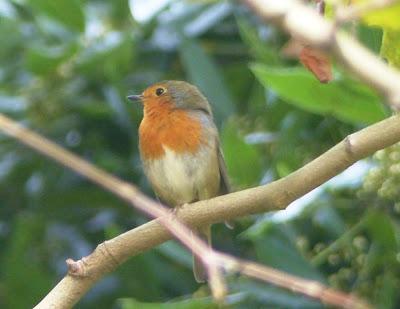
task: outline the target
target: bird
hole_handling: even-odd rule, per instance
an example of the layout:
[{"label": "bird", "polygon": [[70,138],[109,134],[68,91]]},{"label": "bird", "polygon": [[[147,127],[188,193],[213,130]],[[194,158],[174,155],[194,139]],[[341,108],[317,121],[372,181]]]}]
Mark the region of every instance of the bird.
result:
[{"label": "bird", "polygon": [[[169,80],[156,83],[147,87],[140,95],[131,95],[126,98],[132,101],[140,101],[143,105],[143,116],[139,128],[139,151],[144,173],[148,179],[155,194],[161,202],[171,207],[178,207],[198,201],[212,198],[230,192],[230,185],[218,132],[210,105],[207,99],[196,86],[184,81]],[[193,271],[195,280],[200,283],[207,281],[207,272],[199,257],[193,256]],[[211,225],[197,230],[197,234],[211,246]],[[231,223],[226,222],[227,227],[232,227]]]}]

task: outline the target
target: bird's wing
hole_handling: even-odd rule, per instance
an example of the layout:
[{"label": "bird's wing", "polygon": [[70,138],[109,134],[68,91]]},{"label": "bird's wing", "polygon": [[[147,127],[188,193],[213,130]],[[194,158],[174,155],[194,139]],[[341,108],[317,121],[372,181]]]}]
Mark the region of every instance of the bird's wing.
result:
[{"label": "bird's wing", "polygon": [[221,147],[220,146],[218,142],[218,156],[220,175],[220,192],[219,192],[221,195],[229,193],[231,190],[229,179],[227,174],[227,170],[223,154]]},{"label": "bird's wing", "polygon": [[[220,179],[220,190],[219,194],[222,195],[231,192],[231,189],[229,179],[227,174],[227,170],[222,150],[218,141],[218,159],[219,163]],[[232,221],[225,221],[225,224],[228,228],[233,229],[234,225]]]}]

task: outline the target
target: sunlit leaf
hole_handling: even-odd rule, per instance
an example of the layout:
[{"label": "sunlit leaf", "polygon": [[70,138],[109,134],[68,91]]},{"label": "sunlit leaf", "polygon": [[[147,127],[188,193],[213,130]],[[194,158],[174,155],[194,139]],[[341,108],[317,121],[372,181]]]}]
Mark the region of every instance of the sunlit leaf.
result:
[{"label": "sunlit leaf", "polygon": [[[399,50],[400,46],[400,4],[395,4],[386,7],[382,9],[377,9],[369,12],[363,16],[363,20],[367,25],[372,26],[379,27],[383,29],[383,36],[381,50],[381,55],[388,60],[391,65],[399,67],[400,65],[400,54]],[[358,0],[354,3],[360,3],[365,2],[365,0]]]},{"label": "sunlit leaf", "polygon": [[[400,12],[400,4],[396,4],[380,9],[376,9],[368,13],[363,16],[363,20],[369,25],[373,26],[377,26],[388,29],[395,30],[400,30],[400,18],[399,20]],[[367,1],[365,0],[358,0],[354,3],[361,3]]]},{"label": "sunlit leaf", "polygon": [[[385,30],[383,36],[383,38],[381,50],[381,55],[388,60],[389,64],[390,64],[399,68],[400,68],[400,30],[397,31]],[[400,16],[399,14],[399,18],[400,20]]]},{"label": "sunlit leaf", "polygon": [[385,112],[378,96],[367,87],[356,81],[343,78],[336,79],[330,83],[325,85],[320,83],[303,69],[299,68],[277,68],[260,65],[253,65],[252,69],[256,76],[265,87],[272,90],[288,102],[298,107],[311,112],[323,115],[331,115],[343,121],[356,124],[365,123],[363,124],[372,123],[381,120],[385,117]]}]

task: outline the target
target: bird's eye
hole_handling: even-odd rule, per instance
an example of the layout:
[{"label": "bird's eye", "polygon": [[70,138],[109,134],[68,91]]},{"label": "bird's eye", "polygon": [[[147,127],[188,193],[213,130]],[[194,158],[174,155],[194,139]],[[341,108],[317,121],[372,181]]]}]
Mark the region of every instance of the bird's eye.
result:
[{"label": "bird's eye", "polygon": [[161,96],[165,91],[165,89],[163,88],[157,88],[155,92],[155,93],[157,96]]}]

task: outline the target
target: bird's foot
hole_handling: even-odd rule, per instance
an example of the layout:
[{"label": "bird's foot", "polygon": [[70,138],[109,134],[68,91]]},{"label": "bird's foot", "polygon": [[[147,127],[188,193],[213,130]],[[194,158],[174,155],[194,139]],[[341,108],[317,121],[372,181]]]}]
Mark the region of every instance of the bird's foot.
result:
[{"label": "bird's foot", "polygon": [[177,206],[171,209],[171,213],[173,216],[177,216],[179,210],[179,206]]},{"label": "bird's foot", "polygon": [[186,204],[182,204],[184,205],[179,205],[172,208],[170,214],[171,212],[171,216],[173,217],[177,217],[179,211],[181,207],[182,207]]},{"label": "bird's foot", "polygon": [[189,204],[188,203],[184,203],[184,204],[176,206],[173,209],[172,207],[172,211],[171,211],[174,216],[177,216],[180,209],[185,207]]}]

